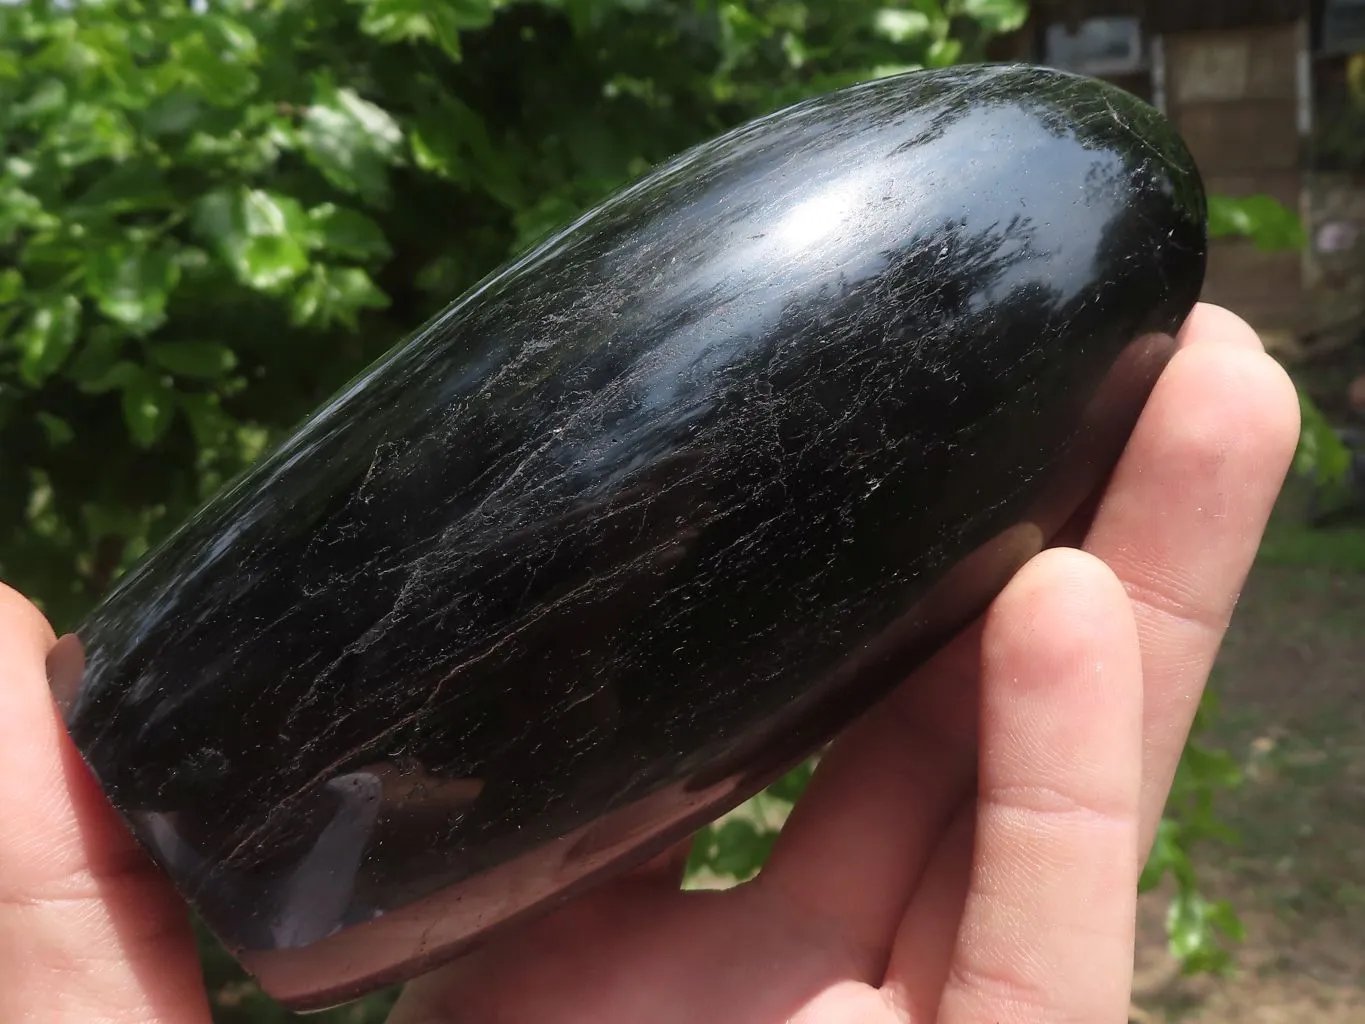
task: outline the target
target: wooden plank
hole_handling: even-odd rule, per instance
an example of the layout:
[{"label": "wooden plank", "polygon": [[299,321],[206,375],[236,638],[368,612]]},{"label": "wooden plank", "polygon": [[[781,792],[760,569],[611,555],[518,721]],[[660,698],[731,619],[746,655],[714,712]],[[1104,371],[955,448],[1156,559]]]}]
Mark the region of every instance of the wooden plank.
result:
[{"label": "wooden plank", "polygon": [[1225,306],[1248,318],[1280,321],[1297,312],[1304,303],[1300,253],[1264,253],[1242,240],[1220,240],[1211,244],[1203,300]]},{"label": "wooden plank", "polygon": [[1253,172],[1294,170],[1300,166],[1300,141],[1296,121],[1296,106],[1293,100],[1248,100],[1235,102],[1190,104],[1173,109],[1173,119],[1204,174],[1211,176],[1243,174]]},{"label": "wooden plank", "polygon": [[1149,25],[1155,32],[1174,32],[1239,29],[1248,27],[1290,24],[1308,16],[1309,0],[1146,0]]},{"label": "wooden plank", "polygon": [[1166,41],[1170,97],[1174,105],[1259,99],[1277,99],[1293,101],[1297,94],[1296,64],[1297,30],[1291,27],[1250,29],[1224,32],[1197,32],[1172,35]]}]

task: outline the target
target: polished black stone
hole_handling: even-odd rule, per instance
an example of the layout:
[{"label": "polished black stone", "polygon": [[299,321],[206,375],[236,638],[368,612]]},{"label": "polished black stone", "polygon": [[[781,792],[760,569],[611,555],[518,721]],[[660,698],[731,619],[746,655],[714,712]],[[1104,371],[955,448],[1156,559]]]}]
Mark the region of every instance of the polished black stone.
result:
[{"label": "polished black stone", "polygon": [[114,805],[214,930],[276,996],[297,1007],[337,1001],[408,974],[645,857],[750,794],[831,736],[981,611],[1017,567],[1050,539],[1109,472],[1201,288],[1206,241],[1203,190],[1190,156],[1164,119],[1127,93],[1094,81],[1022,66],[922,72],[848,89],[765,118],[677,158],[484,283],[352,383],[131,574],[85,622],[54,687],[74,738]]}]

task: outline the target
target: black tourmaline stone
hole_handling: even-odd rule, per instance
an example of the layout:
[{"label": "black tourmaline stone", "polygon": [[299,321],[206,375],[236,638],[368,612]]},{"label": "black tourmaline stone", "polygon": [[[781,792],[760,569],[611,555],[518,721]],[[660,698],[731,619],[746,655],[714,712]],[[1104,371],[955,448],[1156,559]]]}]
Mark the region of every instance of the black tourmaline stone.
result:
[{"label": "black tourmaline stone", "polygon": [[746,797],[831,736],[969,622],[1107,477],[1201,287],[1206,246],[1204,192],[1189,153],[1157,112],[1108,84],[1021,65],[921,72],[842,90],[757,121],[676,158],[484,283],[349,385],[127,577],[65,646],[70,671],[53,682],[72,735],[114,805],[206,921],[276,998],[299,1008],[334,1003],[411,974],[646,857]]}]

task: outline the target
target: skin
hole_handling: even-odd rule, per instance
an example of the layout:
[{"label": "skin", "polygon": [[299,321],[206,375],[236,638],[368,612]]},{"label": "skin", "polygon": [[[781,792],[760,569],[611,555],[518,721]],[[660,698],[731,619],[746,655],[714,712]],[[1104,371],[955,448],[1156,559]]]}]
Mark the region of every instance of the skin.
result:
[{"label": "skin", "polygon": [[[979,624],[833,743],[759,879],[726,892],[680,892],[683,847],[500,942],[409,985],[389,1024],[682,1024],[924,1024],[1125,1021],[1131,989],[1136,883],[1202,691],[1296,444],[1299,411],[1292,384],[1246,324],[1222,309],[1197,307],[1108,488],[1068,546],[1042,552],[1017,576]],[[183,905],[122,828],[77,756],[51,703],[43,664],[55,637],[41,615],[17,593],[0,586],[0,988],[0,1024],[207,1024],[208,1006]]]}]

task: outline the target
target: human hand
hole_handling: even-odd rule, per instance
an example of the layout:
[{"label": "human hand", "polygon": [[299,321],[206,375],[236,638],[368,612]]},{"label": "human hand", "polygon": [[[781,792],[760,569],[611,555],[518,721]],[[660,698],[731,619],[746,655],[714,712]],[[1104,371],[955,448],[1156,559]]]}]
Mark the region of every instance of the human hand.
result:
[{"label": "human hand", "polygon": [[[1226,311],[1197,308],[1077,549],[1047,550],[1020,572],[985,617],[832,745],[757,880],[724,892],[680,892],[683,848],[414,983],[401,997],[390,1024],[684,1024],[866,1024],[1124,1020],[1131,982],[1136,888],[1204,684],[1297,440],[1297,407],[1292,386],[1247,326]],[[0,976],[0,1023],[204,1024],[209,1010],[183,905],[118,822],[66,736],[45,685],[44,659],[55,638],[36,609],[0,586]]]}]

